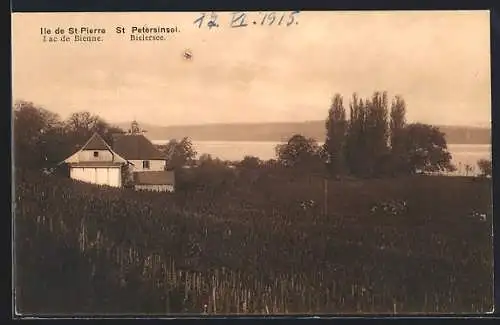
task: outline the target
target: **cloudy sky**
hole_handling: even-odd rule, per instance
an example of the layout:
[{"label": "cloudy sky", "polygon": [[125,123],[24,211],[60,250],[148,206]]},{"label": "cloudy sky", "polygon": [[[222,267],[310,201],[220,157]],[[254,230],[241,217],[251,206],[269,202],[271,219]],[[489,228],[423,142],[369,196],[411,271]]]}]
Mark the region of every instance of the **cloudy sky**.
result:
[{"label": "cloudy sky", "polygon": [[[408,103],[408,120],[435,124],[486,125],[491,121],[489,13],[485,11],[465,12],[303,12],[296,16],[298,23],[290,26],[260,26],[260,13],[250,13],[249,22],[257,19],[257,24],[242,28],[230,28],[231,13],[219,13],[219,27],[211,29],[193,26],[198,13],[91,13],[13,14],[13,99],[31,101],[65,117],[72,112],[86,110],[96,113],[111,122],[136,120],[159,125],[170,125],[230,122],[299,121],[325,119],[332,96],[337,92],[343,94],[347,103],[353,91],[367,97],[375,90],[387,90],[390,96],[401,94]],[[98,43],[43,43],[39,28],[65,28],[82,26],[105,28],[104,42]],[[167,41],[133,42],[128,40],[130,26],[178,26],[181,32],[171,35]],[[124,37],[114,32],[116,26],[126,27],[128,34]],[[189,48],[193,55],[191,60],[185,60],[182,54]]]}]

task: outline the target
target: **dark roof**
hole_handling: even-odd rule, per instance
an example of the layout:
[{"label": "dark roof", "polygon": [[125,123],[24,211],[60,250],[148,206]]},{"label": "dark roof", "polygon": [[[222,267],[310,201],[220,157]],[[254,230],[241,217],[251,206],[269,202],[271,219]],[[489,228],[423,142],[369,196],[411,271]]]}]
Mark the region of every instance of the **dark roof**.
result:
[{"label": "dark roof", "polygon": [[110,148],[105,141],[98,133],[94,133],[91,138],[87,141],[81,149],[82,150],[109,150]]},{"label": "dark roof", "polygon": [[168,185],[166,184],[173,185],[175,182],[175,176],[174,172],[170,171],[148,171],[144,172],[133,172],[134,178],[134,183],[137,185]]},{"label": "dark roof", "polygon": [[116,162],[100,161],[87,161],[89,162],[85,162],[69,163],[70,167],[92,168],[93,167],[119,167],[125,164],[123,163]]},{"label": "dark roof", "polygon": [[118,137],[114,140],[113,149],[114,151],[124,158],[128,160],[161,160],[165,159],[160,151],[143,135],[138,135],[134,134],[132,135],[123,135]]}]

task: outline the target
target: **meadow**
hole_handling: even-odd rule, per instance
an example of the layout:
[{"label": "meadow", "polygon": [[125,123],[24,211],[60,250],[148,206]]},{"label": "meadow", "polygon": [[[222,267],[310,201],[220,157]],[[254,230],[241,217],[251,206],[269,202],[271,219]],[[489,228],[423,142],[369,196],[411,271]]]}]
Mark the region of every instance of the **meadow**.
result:
[{"label": "meadow", "polygon": [[328,180],[326,195],[324,177],[300,172],[293,173],[277,168],[207,171],[185,170],[179,177],[178,191],[170,194],[138,192],[95,186],[58,177],[17,170],[15,177],[15,229],[16,299],[19,311],[26,313],[71,314],[77,313],[162,314],[184,313],[205,314],[280,314],[427,313],[486,312],[492,309],[493,289],[492,209],[491,180],[468,177],[417,176],[383,179],[354,179]]}]

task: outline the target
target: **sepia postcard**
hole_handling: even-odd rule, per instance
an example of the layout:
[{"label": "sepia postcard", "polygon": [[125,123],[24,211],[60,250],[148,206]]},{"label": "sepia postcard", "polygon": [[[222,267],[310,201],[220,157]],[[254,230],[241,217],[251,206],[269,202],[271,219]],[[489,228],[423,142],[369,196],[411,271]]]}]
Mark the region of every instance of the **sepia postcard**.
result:
[{"label": "sepia postcard", "polygon": [[74,315],[222,316],[251,315],[394,315],[485,314],[493,312],[493,269],[490,28],[489,11],[247,11],[233,12],[12,13],[12,36],[13,306],[15,315],[36,317]]}]

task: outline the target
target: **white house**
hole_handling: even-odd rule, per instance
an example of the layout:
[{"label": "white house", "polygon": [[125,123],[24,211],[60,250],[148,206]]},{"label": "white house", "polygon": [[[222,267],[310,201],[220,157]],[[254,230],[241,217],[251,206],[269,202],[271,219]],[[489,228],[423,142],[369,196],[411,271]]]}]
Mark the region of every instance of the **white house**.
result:
[{"label": "white house", "polygon": [[126,159],[131,163],[132,172],[155,171],[164,171],[166,166],[166,157],[142,134],[129,134],[125,135],[118,135],[113,142],[113,150]]},{"label": "white house", "polygon": [[98,133],[94,133],[92,137],[85,143],[81,149],[63,161],[69,165],[70,177],[76,180],[102,185],[106,185],[116,187],[122,187],[122,167],[130,163],[127,160],[113,150]]},{"label": "white house", "polygon": [[84,145],[80,150],[63,161],[69,165],[70,178],[90,183],[118,187],[126,186],[130,184],[137,190],[174,191],[175,185],[174,171],[166,171],[166,157],[139,131],[137,122],[133,121],[132,126],[133,133],[116,135],[113,141],[113,148],[111,148],[99,134],[95,133]]},{"label": "white house", "polygon": [[131,134],[117,135],[113,142],[113,150],[130,163],[129,168],[129,175],[135,189],[141,190],[164,191],[173,192],[175,187],[175,180],[174,171],[166,171],[166,162],[168,158],[157,149],[152,142],[145,137],[141,132],[137,130]]}]

